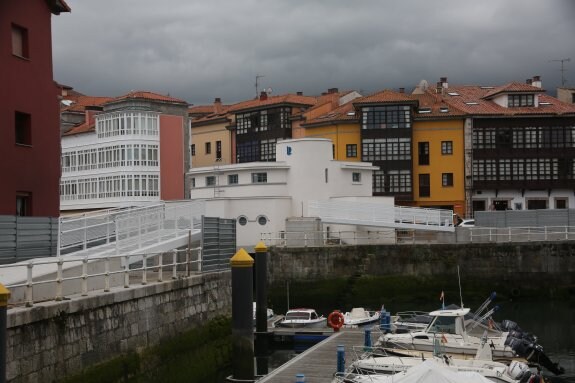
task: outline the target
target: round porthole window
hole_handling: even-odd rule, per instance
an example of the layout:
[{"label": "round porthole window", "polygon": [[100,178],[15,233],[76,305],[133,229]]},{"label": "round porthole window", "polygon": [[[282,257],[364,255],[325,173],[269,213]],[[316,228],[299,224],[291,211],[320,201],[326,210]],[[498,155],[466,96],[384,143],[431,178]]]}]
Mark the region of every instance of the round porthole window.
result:
[{"label": "round porthole window", "polygon": [[259,224],[263,226],[267,224],[268,220],[267,217],[263,216],[259,216],[257,220]]},{"label": "round porthole window", "polygon": [[247,217],[243,216],[240,216],[237,221],[238,221],[238,222],[241,226],[245,226],[247,223],[248,222]]}]

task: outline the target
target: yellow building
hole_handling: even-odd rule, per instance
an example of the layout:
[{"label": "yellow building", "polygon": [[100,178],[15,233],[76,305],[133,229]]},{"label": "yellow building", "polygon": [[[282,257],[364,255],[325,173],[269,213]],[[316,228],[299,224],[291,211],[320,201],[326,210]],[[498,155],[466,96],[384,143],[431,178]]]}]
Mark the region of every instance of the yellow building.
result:
[{"label": "yellow building", "polygon": [[465,160],[464,135],[465,113],[442,102],[441,98],[430,92],[419,95],[411,95],[420,102],[414,116],[412,143],[413,167],[413,205],[420,207],[430,207],[451,209],[461,217],[465,217]]},{"label": "yellow building", "polygon": [[202,106],[190,108],[189,112],[191,121],[191,168],[228,164],[232,164],[232,144],[231,133],[228,127],[232,123],[227,113],[228,106],[222,105],[220,99],[216,99],[213,106]]}]

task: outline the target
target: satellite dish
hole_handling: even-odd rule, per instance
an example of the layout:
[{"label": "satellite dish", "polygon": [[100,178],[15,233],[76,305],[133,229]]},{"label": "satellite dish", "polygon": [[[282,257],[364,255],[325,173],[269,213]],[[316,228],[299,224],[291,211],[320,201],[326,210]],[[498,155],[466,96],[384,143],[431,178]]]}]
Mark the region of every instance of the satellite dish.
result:
[{"label": "satellite dish", "polygon": [[64,106],[69,106],[73,104],[74,102],[71,100],[67,100],[63,99],[65,100],[61,100],[61,104],[66,105]]},{"label": "satellite dish", "polygon": [[269,95],[272,93],[272,88],[271,87],[266,89],[266,94]]}]

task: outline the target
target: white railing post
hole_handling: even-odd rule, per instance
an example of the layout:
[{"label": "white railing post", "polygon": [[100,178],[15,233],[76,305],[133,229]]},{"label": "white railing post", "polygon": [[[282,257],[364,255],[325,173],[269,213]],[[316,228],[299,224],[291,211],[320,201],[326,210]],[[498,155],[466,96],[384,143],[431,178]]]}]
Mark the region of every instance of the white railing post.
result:
[{"label": "white railing post", "polygon": [[185,252],[185,274],[188,278],[190,275],[190,262],[192,249],[189,245],[188,248]]},{"label": "white railing post", "polygon": [[110,240],[110,215],[107,216],[106,231],[106,243],[109,244]]},{"label": "white railing post", "polygon": [[34,266],[33,261],[29,261],[27,265],[27,274],[26,295],[26,304],[25,302],[26,307],[32,307],[33,305],[33,268]]},{"label": "white railing post", "polygon": [[84,214],[84,234],[83,249],[86,250],[87,248],[87,220]]},{"label": "white railing post", "polygon": [[490,228],[489,229],[489,243],[493,242],[492,237],[492,230],[494,229]]},{"label": "white railing post", "polygon": [[569,227],[567,226],[565,226],[565,240],[568,240],[569,238]]},{"label": "white railing post", "polygon": [[142,280],[141,284],[144,285],[148,284],[147,283],[147,254],[144,254],[143,257],[142,276]]},{"label": "white railing post", "polygon": [[305,247],[309,246],[307,244],[307,233],[304,233],[304,247]]},{"label": "white railing post", "polygon": [[88,284],[87,286],[88,278],[88,272],[87,268],[88,264],[88,257],[87,255],[83,258],[82,271],[82,296],[87,296],[88,294]]},{"label": "white railing post", "polygon": [[162,268],[163,262],[163,253],[160,252],[158,256],[158,282],[162,282],[163,280],[163,266]]},{"label": "white railing post", "polygon": [[129,255],[127,255],[125,256],[124,267],[124,288],[129,288]]},{"label": "white railing post", "polygon": [[63,275],[63,258],[58,256],[57,267],[56,289],[55,301],[61,301],[63,298],[63,288],[62,283],[63,283],[62,279]]},{"label": "white railing post", "polygon": [[531,227],[528,227],[528,241],[531,241]]},{"label": "white railing post", "polygon": [[512,242],[512,240],[511,227],[508,227],[508,236],[509,242]]},{"label": "white railing post", "polygon": [[473,243],[473,228],[469,228],[470,232],[470,243]]},{"label": "white railing post", "polygon": [[177,254],[178,254],[177,250],[173,250],[173,254],[172,271],[172,279],[177,279]]},{"label": "white railing post", "polygon": [[142,248],[142,242],[141,244],[142,239],[141,230],[141,215],[138,215],[138,249]]},{"label": "white railing post", "polygon": [[110,271],[109,256],[106,256],[105,261],[105,274],[104,279],[105,281],[104,292],[109,292],[110,290]]},{"label": "white railing post", "polygon": [[546,225],[544,228],[544,236],[546,242],[548,239],[548,228]]}]

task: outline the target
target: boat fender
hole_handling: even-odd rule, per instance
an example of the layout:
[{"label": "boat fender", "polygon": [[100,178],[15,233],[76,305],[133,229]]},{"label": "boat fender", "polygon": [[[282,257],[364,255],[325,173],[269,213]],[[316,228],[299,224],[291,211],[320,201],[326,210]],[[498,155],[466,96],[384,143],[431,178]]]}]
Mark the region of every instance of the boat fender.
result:
[{"label": "boat fender", "polygon": [[335,310],[335,311],[331,312],[328,317],[327,319],[328,325],[334,329],[336,331],[337,331],[343,326],[344,322],[344,318],[343,314],[339,311]]}]

